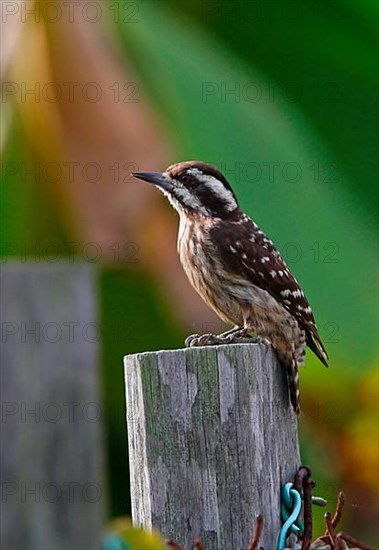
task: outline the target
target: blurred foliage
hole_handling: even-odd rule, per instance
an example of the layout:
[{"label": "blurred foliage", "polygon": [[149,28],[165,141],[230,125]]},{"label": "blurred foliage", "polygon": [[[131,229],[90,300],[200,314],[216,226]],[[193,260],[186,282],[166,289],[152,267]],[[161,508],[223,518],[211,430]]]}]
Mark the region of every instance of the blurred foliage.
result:
[{"label": "blurred foliage", "polygon": [[112,515],[119,515],[125,512],[125,493],[128,486],[127,442],[125,431],[125,411],[124,384],[122,368],[123,356],[127,353],[182,346],[181,332],[174,328],[174,321],[154,289],[152,282],[141,271],[129,272],[108,269],[101,272],[100,283],[101,310],[102,314],[101,322],[103,338],[102,352],[103,360],[103,397],[107,418],[110,473],[110,489],[113,496],[112,505]]},{"label": "blurred foliage", "polygon": [[[353,464],[361,473],[366,467],[370,473],[358,475],[361,486],[369,479],[365,489],[372,498],[376,475],[369,465],[378,452],[377,439],[362,436],[378,420],[368,401],[361,402],[361,413],[357,414],[356,378],[372,377],[371,366],[377,361],[377,256],[376,235],[378,151],[377,129],[370,121],[378,113],[377,56],[374,28],[365,16],[365,2],[309,2],[293,2],[299,16],[294,23],[285,18],[278,3],[264,2],[235,3],[189,2],[158,4],[149,2],[141,3],[139,25],[119,24],[121,43],[137,67],[152,98],[162,112],[183,151],[182,159],[199,158],[217,164],[229,176],[245,210],[255,218],[284,252],[298,251],[296,263],[287,256],[288,263],[304,287],[316,312],[321,334],[329,351],[333,373],[324,371],[313,357],[308,357],[307,369],[302,378],[303,398],[314,440],[322,424],[328,431],[334,427],[334,440],[307,441],[314,453],[303,453],[315,470],[321,486],[334,486],[335,496],[329,495],[332,510],[338,491],[339,475],[344,489],[350,472],[341,459],[342,441],[355,448],[358,441],[351,431],[361,433],[357,454],[365,464]],[[277,176],[270,180],[268,169],[262,177],[253,178],[246,168],[254,162],[262,169],[269,163],[278,167]],[[302,177],[293,182],[280,171],[288,163],[296,163]],[[357,526],[365,515],[366,503],[361,502],[355,513]],[[317,401],[318,415],[308,409],[313,399]],[[187,19],[186,11],[198,21]],[[327,456],[321,459],[319,450]],[[245,98],[259,98],[251,102]],[[349,520],[354,525],[352,513]]]},{"label": "blurred foliage", "polygon": [[108,527],[107,534],[103,542],[103,546],[102,550],[166,550],[166,545],[164,541],[158,533],[145,531],[139,528],[133,527],[130,520],[126,518],[118,518],[111,523]]},{"label": "blurred foliage", "polygon": [[[378,191],[374,183],[378,173],[378,135],[374,125],[370,124],[373,114],[378,112],[377,96],[378,74],[377,38],[378,4],[371,1],[348,0],[324,2],[317,0],[282,2],[259,0],[252,2],[221,3],[223,7],[217,8],[217,2],[169,2],[178,8],[191,12],[200,22],[209,25],[228,47],[247,63],[260,69],[276,90],[275,98],[286,97],[279,89],[289,90],[288,97],[296,97],[295,104],[309,117],[313,132],[319,134],[348,178],[340,182],[350,189],[355,211],[358,205],[371,217],[370,223],[377,219]],[[366,144],[362,148],[362,136]]]},{"label": "blurred foliage", "polygon": [[38,181],[39,185],[32,185],[35,180],[35,175],[25,173],[24,178],[21,178],[21,166],[35,166],[39,159],[25,134],[18,111],[13,114],[12,126],[9,131],[2,158],[1,185],[0,189],[1,235],[1,248],[3,258],[14,256],[18,257],[23,253],[28,257],[28,252],[33,257],[36,243],[45,243],[51,241],[58,243],[63,249],[67,233],[59,217],[56,216],[54,202],[49,190],[49,186],[41,177]]},{"label": "blurred foliage", "polygon": [[[375,490],[377,486],[377,325],[377,209],[378,137],[376,123],[378,111],[377,3],[367,0],[272,2],[268,0],[237,2],[145,0],[135,3],[138,9],[132,22],[127,18],[129,2],[117,2],[120,18],[109,12],[105,31],[114,34],[116,53],[125,67],[125,81],[131,61],[142,93],[146,93],[161,124],[162,137],[171,139],[177,149],[172,162],[194,158],[217,164],[227,174],[244,208],[278,244],[292,270],[306,290],[332,361],[326,371],[310,354],[301,375],[304,416],[301,423],[303,461],[310,464],[322,494],[331,500],[330,510],[340,489],[345,490],[349,500],[349,531],[375,538]],[[107,414],[111,515],[126,513],[127,470],[122,365],[122,356],[136,351],[181,346],[185,326],[177,319],[177,312],[153,274],[141,263],[136,266],[102,266],[99,281],[101,311],[104,396]],[[69,197],[63,195],[61,187],[42,180],[33,186],[33,177],[20,181],[20,164],[44,160],[42,148],[57,140],[57,127],[53,110],[31,111],[17,101],[3,109],[2,122],[10,119],[4,149],[1,188],[2,254],[20,257],[22,243],[28,250],[36,243],[57,242],[67,254],[65,243],[75,236],[81,237],[81,220],[76,218]],[[102,132],[101,124],[86,120],[91,136]],[[38,55],[27,62],[40,71]],[[146,167],[150,168],[150,150],[145,151]],[[39,52],[45,42],[38,38],[35,49]],[[65,42],[56,41],[54,48],[65,48]],[[105,54],[112,57],[108,44],[103,44]],[[61,68],[55,67],[50,73],[56,76]],[[161,207],[161,216],[167,216],[167,209]],[[19,74],[14,64],[10,75]],[[39,120],[33,137],[34,120]]]},{"label": "blurred foliage", "polygon": [[[360,369],[359,361],[372,362],[377,340],[376,326],[377,308],[372,299],[372,290],[377,284],[376,270],[375,235],[367,231],[367,221],[364,216],[361,221],[352,215],[356,203],[347,204],[347,208],[338,208],[339,203],[346,202],[345,187],[351,185],[346,174],[339,174],[340,182],[334,182],[333,188],[325,181],[316,182],[312,177],[311,167],[317,164],[324,167],[336,161],[335,157],[322,141],[318,133],[297,107],[288,102],[272,103],[264,97],[254,104],[226,97],[224,103],[220,92],[204,98],[204,87],[208,82],[218,88],[223,82],[231,90],[236,84],[254,82],[261,90],[270,77],[263,77],[254,64],[255,55],[248,66],[201,29],[177,19],[175,12],[152,3],[142,3],[139,25],[121,25],[121,36],[127,52],[132,54],[155,100],[160,105],[182,145],[184,158],[201,158],[226,168],[226,174],[239,166],[242,173],[247,164],[254,162],[263,167],[265,163],[277,163],[279,169],[290,162],[297,163],[304,175],[298,183],[289,183],[279,176],[270,181],[262,176],[256,185],[241,177],[232,178],[242,205],[262,225],[278,244],[295,243],[296,249],[301,251],[303,258],[291,267],[306,289],[319,317],[322,337],[326,331],[322,326],[333,322],[336,332],[334,337],[344,341],[344,346],[329,346],[332,362],[337,359],[354,369]],[[363,302],[365,306],[365,323],[358,322]],[[319,262],[314,254],[317,246],[321,252]],[[302,90],[305,86],[298,76],[297,86]],[[331,301],[330,288],[337,289]],[[179,48],[175,45],[184,41],[185,47]],[[365,274],[360,268],[365,264]],[[341,261],[348,269],[341,268]]]}]

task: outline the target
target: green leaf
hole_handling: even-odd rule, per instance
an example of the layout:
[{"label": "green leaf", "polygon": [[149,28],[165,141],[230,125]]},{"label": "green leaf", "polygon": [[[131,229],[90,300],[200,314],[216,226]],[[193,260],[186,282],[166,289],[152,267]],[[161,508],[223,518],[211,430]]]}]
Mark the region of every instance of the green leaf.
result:
[{"label": "green leaf", "polygon": [[[373,361],[376,342],[376,316],[375,295],[376,281],[375,240],[361,209],[352,200],[346,189],[350,184],[348,177],[340,168],[328,144],[321,139],[316,126],[295,105],[288,102],[270,102],[265,94],[255,102],[244,98],[252,82],[259,91],[270,80],[251,63],[247,66],[213,37],[160,3],[142,2],[140,7],[138,24],[119,23],[120,38],[127,54],[131,56],[151,95],[171,125],[171,131],[181,153],[181,158],[172,158],[173,162],[190,158],[196,158],[214,163],[221,167],[234,185],[243,207],[277,243],[289,261],[289,266],[304,287],[314,309],[333,364],[337,361],[341,368],[359,369]],[[296,252],[298,261],[290,261]],[[237,88],[237,93],[226,93]],[[270,166],[275,176],[270,177]]]}]

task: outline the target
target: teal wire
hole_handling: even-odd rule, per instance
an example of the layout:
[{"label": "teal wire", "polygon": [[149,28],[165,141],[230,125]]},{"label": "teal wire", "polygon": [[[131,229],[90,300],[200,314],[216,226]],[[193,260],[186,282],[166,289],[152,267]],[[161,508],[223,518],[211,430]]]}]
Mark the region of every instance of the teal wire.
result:
[{"label": "teal wire", "polygon": [[[284,486],[283,491],[281,510],[282,520],[285,521],[289,518],[290,514],[288,510],[292,509],[292,502],[291,498],[290,491],[292,487],[292,483],[288,483]],[[297,525],[293,524],[291,527],[291,532],[296,534],[304,531],[304,527],[302,522],[299,517],[296,522]]]},{"label": "teal wire", "polygon": [[278,540],[277,550],[283,550],[285,547],[285,543],[287,536],[287,534],[291,527],[296,521],[300,513],[301,509],[301,497],[300,493],[296,490],[288,487],[292,486],[291,482],[285,486],[283,491],[285,499],[292,496],[293,500],[293,509],[287,520],[286,520],[281,529]]},{"label": "teal wire", "polygon": [[103,540],[102,550],[132,550],[128,544],[119,536],[110,534],[110,535],[105,536]]}]

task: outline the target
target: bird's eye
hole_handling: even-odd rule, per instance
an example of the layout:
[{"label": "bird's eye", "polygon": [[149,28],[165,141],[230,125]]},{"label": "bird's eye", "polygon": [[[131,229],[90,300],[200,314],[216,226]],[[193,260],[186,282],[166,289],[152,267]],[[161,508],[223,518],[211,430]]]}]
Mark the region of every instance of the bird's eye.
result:
[{"label": "bird's eye", "polygon": [[180,180],[181,182],[188,187],[192,187],[195,186],[196,183],[195,178],[194,178],[189,174],[185,172],[181,175]]}]

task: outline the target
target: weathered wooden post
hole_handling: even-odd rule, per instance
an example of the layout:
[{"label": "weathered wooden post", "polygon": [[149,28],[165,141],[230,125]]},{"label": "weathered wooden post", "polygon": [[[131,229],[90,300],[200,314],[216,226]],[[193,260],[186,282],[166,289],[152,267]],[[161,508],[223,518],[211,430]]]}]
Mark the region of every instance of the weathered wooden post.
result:
[{"label": "weathered wooden post", "polygon": [[83,549],[94,550],[100,548],[105,516],[105,499],[102,425],[102,411],[99,393],[99,343],[96,284],[96,271],[90,266],[60,262],[56,264],[9,263],[1,268],[1,399],[2,403],[1,440],[1,547],[7,550],[74,550]]},{"label": "weathered wooden post", "polygon": [[185,548],[191,548],[195,538],[200,537],[207,550],[239,550],[247,547],[252,534],[255,515],[263,513],[265,524],[261,544],[265,550],[274,550],[280,528],[280,494],[282,485],[292,479],[300,463],[296,418],[289,404],[285,375],[272,349],[262,344],[247,344],[143,353],[125,357],[126,399],[131,481],[133,523],[160,530],[165,537],[172,538]]}]

